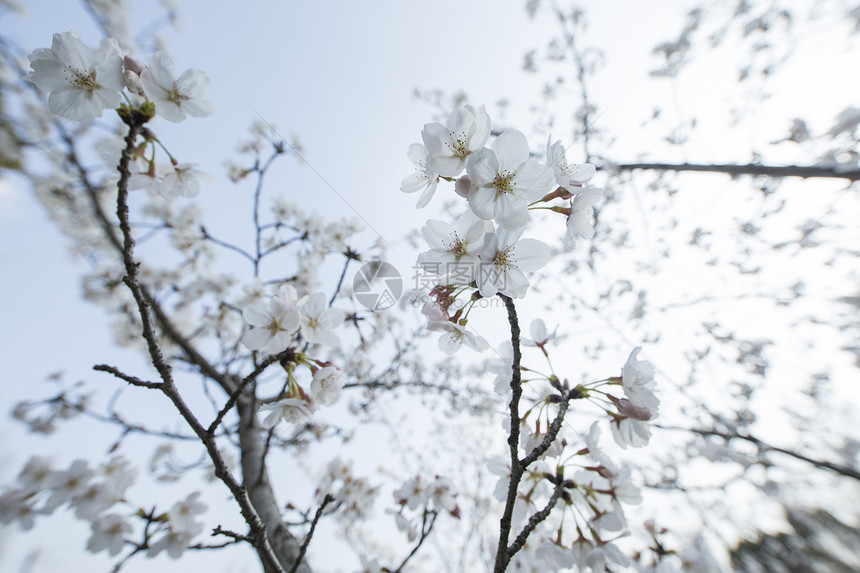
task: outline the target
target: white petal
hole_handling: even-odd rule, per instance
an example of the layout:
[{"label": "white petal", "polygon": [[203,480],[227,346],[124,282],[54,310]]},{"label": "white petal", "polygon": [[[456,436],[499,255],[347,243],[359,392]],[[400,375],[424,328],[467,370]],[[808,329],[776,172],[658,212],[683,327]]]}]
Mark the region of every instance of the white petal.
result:
[{"label": "white petal", "polygon": [[500,169],[510,172],[514,172],[519,166],[529,158],[529,149],[526,137],[523,133],[517,130],[508,130],[499,135],[493,143],[492,147],[498,159]]}]

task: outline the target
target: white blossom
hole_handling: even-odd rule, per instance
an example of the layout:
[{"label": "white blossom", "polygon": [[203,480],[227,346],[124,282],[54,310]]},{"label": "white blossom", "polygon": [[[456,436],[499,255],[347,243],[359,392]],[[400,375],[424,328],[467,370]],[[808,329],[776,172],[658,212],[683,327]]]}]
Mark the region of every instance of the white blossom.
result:
[{"label": "white blossom", "polygon": [[422,191],[416,206],[418,208],[422,208],[427,205],[435,193],[439,180],[439,175],[426,165],[430,157],[429,153],[424,145],[416,143],[409,146],[408,156],[417,170],[412,174],[403,179],[401,186],[401,191],[405,193],[414,193],[418,191]]},{"label": "white blossom", "polygon": [[155,104],[156,113],[171,122],[181,122],[189,115],[196,117],[205,117],[214,113],[214,106],[208,101],[201,99],[208,87],[209,79],[205,73],[196,69],[187,70],[177,79],[172,58],[163,51],[159,51],[151,58],[149,67],[141,72],[141,82],[147,98]]},{"label": "white blossom", "polygon": [[647,409],[655,418],[659,405],[659,400],[652,390],[656,386],[654,366],[650,362],[643,360],[638,360],[638,355],[642,348],[637,346],[631,353],[622,370],[622,384],[625,394],[633,405]]},{"label": "white blossom", "polygon": [[208,507],[197,499],[200,497],[200,492],[196,491],[189,495],[185,500],[175,503],[168,512],[169,521],[174,531],[195,534],[202,528],[201,524],[195,522],[196,517],[204,512]]},{"label": "white blossom", "polygon": [[326,366],[318,370],[314,373],[311,385],[311,391],[314,401],[326,406],[333,404],[337,398],[346,381],[344,374],[337,368],[333,366]]},{"label": "white blossom", "polygon": [[264,301],[251,303],[243,309],[243,317],[248,324],[254,327],[246,332],[242,339],[243,344],[251,350],[262,350],[271,354],[276,354],[286,349],[291,339],[293,332],[299,327],[300,319],[299,311],[278,295],[269,299],[268,304]]},{"label": "white blossom", "polygon": [[336,346],[339,342],[339,337],[332,331],[343,324],[345,317],[344,310],[326,307],[326,301],[324,293],[316,293],[307,300],[300,306],[302,335],[308,342],[329,346]]},{"label": "white blossom", "polygon": [[446,119],[445,125],[434,123],[425,124],[422,133],[422,138],[429,153],[427,165],[434,173],[448,177],[455,177],[460,175],[466,165],[466,159],[474,152],[482,148],[490,133],[490,119],[483,106],[476,110],[470,106],[466,106],[451,113]]},{"label": "white blossom", "polygon": [[48,100],[50,110],[57,115],[82,122],[89,122],[102,115],[104,109],[118,108],[122,100],[119,92],[123,90],[122,59],[117,41],[108,38],[102,39],[98,52],[89,48],[74,31],[54,34],[51,49],[36,49],[29,57],[33,73],[28,77],[38,88],[50,94]]},{"label": "white blossom", "polygon": [[122,516],[115,514],[104,515],[93,521],[91,526],[92,534],[87,543],[87,549],[93,553],[97,553],[106,549],[111,557],[120,553],[125,543],[125,535],[132,533],[132,527],[125,520]]},{"label": "white blossom", "polygon": [[298,398],[287,398],[269,405],[265,405],[260,408],[261,412],[268,412],[268,415],[263,419],[262,424],[265,428],[270,429],[283,420],[290,424],[298,422],[310,417],[312,413],[312,406],[305,400]]},{"label": "white blossom", "polygon": [[488,343],[481,337],[467,330],[465,326],[449,321],[429,322],[428,329],[432,331],[440,331],[444,333],[439,340],[439,349],[447,354],[452,355],[464,346],[471,348],[476,351],[481,352],[489,347]]},{"label": "white blossom", "polygon": [[511,230],[516,230],[525,226],[529,220],[528,205],[551,191],[554,183],[553,170],[531,158],[526,136],[521,131],[509,130],[498,136],[490,149],[486,148],[479,150],[470,157],[466,168],[471,184],[468,200],[471,209],[480,218],[486,220],[494,219],[499,226]]},{"label": "white blossom", "polygon": [[476,218],[471,212],[465,212],[454,225],[438,220],[428,220],[421,232],[430,249],[418,255],[418,264],[427,272],[439,276],[443,284],[468,284],[475,279],[479,263],[478,251],[482,247],[486,233],[492,230],[492,223]]},{"label": "white blossom", "polygon": [[566,228],[566,235],[567,241],[571,244],[575,243],[576,238],[579,237],[586,239],[590,239],[594,236],[593,219],[593,208],[603,197],[603,190],[595,187],[588,187],[583,190],[576,192],[571,202],[570,213],[568,217]]},{"label": "white blossom", "polygon": [[480,255],[481,263],[477,279],[477,285],[482,296],[486,298],[494,297],[497,291],[512,298],[523,298],[527,292],[530,282],[524,273],[534,271],[544,266],[549,259],[549,245],[534,239],[520,239],[523,229],[511,232],[501,228],[487,235]]},{"label": "white blossom", "polygon": [[547,164],[553,171],[557,184],[562,187],[571,190],[576,187],[580,187],[594,176],[596,170],[594,165],[590,163],[569,165],[566,158],[565,148],[560,140],[553,143],[549,135],[547,141],[546,156]]}]

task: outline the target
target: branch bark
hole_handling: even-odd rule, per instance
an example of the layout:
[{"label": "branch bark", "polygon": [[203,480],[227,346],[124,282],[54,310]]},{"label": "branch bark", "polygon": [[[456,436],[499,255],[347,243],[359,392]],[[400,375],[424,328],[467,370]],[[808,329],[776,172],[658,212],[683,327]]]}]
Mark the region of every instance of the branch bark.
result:
[{"label": "branch bark", "polygon": [[671,171],[682,172],[687,171],[721,173],[735,177],[743,175],[763,175],[775,177],[828,178],[846,179],[853,182],[860,180],[860,169],[843,170],[837,167],[809,166],[774,166],[754,164],[698,164],[684,163],[680,164],[662,163],[630,163],[613,165],[612,168],[623,171],[642,170]]}]

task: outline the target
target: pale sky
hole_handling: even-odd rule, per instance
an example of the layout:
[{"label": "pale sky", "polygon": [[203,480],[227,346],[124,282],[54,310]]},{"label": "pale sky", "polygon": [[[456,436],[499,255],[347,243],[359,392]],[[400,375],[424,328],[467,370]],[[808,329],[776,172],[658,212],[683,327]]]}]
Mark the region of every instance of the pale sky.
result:
[{"label": "pale sky", "polygon": [[[214,116],[174,125],[162,120],[152,126],[180,160],[197,163],[218,180],[202,191],[207,197],[207,224],[229,238],[236,211],[248,203],[224,177],[223,161],[235,157],[233,150],[252,122],[262,117],[289,139],[294,133],[304,146],[309,169],[286,159],[274,170],[270,184],[307,206],[335,216],[357,214],[394,247],[389,257],[400,269],[410,269],[416,253],[401,240],[434,213],[414,210],[415,196],[399,193],[400,181],[413,170],[405,154],[410,143],[419,141],[422,124],[434,120],[435,109],[412,98],[412,89],[464,90],[475,105],[486,104],[492,115],[503,97],[511,103],[504,125],[530,133],[533,119],[528,110],[542,90],[543,80],[520,71],[524,52],[544,45],[555,29],[547,16],[530,22],[520,1],[364,2],[272,2],[216,3],[199,0],[182,4],[183,32],[166,31],[178,72],[193,67],[206,71],[212,82],[206,97],[217,106]],[[633,159],[656,142],[654,127],[641,127],[656,102],[673,113],[698,116],[701,131],[681,156],[659,158],[747,162],[752,151],[785,134],[793,109],[804,109],[813,129],[824,131],[833,115],[857,96],[857,76],[829,66],[831,62],[858,61],[848,42],[821,43],[818,35],[809,38],[819,52],[804,51],[792,63],[797,69],[772,87],[778,94],[755,121],[733,131],[724,129],[734,94],[713,93],[714,86],[732,85],[735,63],[723,55],[700,66],[678,84],[648,82],[647,71],[657,64],[650,48],[677,33],[683,21],[683,8],[654,1],[632,3],[618,0],[588,5],[589,31],[582,41],[606,50],[607,68],[592,84],[600,115],[597,124],[618,134],[614,150],[620,159]],[[102,310],[79,299],[82,264],[70,258],[63,240],[19,179],[0,179],[0,265],[3,277],[0,314],[6,327],[0,331],[5,366],[0,384],[0,403],[6,411],[18,400],[50,394],[43,376],[64,369],[70,380],[99,378],[89,370],[96,361],[143,367],[134,353],[113,348]],[[18,570],[31,550],[41,551],[32,573],[56,570],[107,570],[114,560],[84,552],[88,529],[61,510],[29,534],[12,533],[0,541],[0,569]],[[67,461],[82,456],[96,461],[105,449],[104,437],[82,443],[76,422],[48,440],[28,436],[20,425],[0,417],[5,437],[0,453],[0,484],[9,483],[32,451]],[[90,46],[100,38],[78,3],[32,1],[25,16],[3,15],[5,34],[28,50],[50,45],[52,33],[75,29]],[[205,554],[187,562],[219,571],[255,571],[234,555],[227,561]],[[123,571],[182,571],[189,565],[161,557],[156,562],[134,558]],[[564,122],[579,104],[575,94],[562,94],[555,103]],[[148,23],[147,3],[138,2],[134,17]],[[194,488],[186,484],[174,489],[176,497]],[[574,145],[567,156],[574,162],[581,151]],[[787,151],[785,161],[805,162]],[[532,149],[543,150],[544,141],[534,140]],[[569,133],[553,134],[569,144]],[[701,111],[713,108],[721,111],[713,116]],[[337,561],[320,556],[328,567]],[[837,73],[845,77],[833,88]],[[363,234],[372,243],[373,231]]]}]

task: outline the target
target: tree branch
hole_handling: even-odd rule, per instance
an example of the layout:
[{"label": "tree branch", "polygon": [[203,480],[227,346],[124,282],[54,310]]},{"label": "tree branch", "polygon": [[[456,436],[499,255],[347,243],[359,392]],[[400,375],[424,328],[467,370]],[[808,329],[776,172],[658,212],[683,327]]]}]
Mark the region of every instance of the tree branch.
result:
[{"label": "tree branch", "polygon": [[511,526],[511,522],[519,484],[523,473],[523,467],[520,463],[518,454],[520,417],[519,416],[519,401],[522,394],[520,365],[521,361],[520,330],[514,302],[510,297],[499,293],[506,306],[511,332],[511,339],[513,350],[512,377],[510,384],[512,395],[510,403],[510,433],[508,440],[511,463],[511,473],[506,502],[503,514],[500,520],[500,532],[494,569],[494,573],[502,573],[506,570],[509,560],[507,549]]},{"label": "tree branch", "polygon": [[332,495],[327,494],[320,505],[311,523],[310,529],[299,550],[298,556],[289,573],[296,573],[299,566],[304,558],[307,548],[313,536],[317,524],[321,517],[324,510],[327,505],[336,500]]},{"label": "tree branch", "polygon": [[162,387],[162,383],[144,381],[136,377],[124,373],[114,367],[103,364],[93,366],[93,370],[105,372],[109,373],[135,386],[155,389],[159,389]]},{"label": "tree branch", "polygon": [[656,428],[671,430],[687,431],[704,436],[716,436],[728,441],[732,439],[740,439],[751,443],[757,446],[760,450],[765,452],[770,451],[781,453],[802,461],[804,461],[816,467],[830,470],[843,476],[860,481],[860,472],[852,468],[821,460],[816,460],[796,452],[782,448],[770,445],[755,437],[741,434],[696,428],[685,428],[670,426],[655,425]]},{"label": "tree branch", "polygon": [[528,537],[535,528],[549,516],[563,492],[564,488],[563,481],[560,480],[552,494],[548,502],[544,508],[531,516],[528,522],[512,544],[506,549],[508,559],[512,558],[525,544]]},{"label": "tree branch", "polygon": [[763,175],[775,177],[830,178],[846,179],[853,182],[860,179],[860,169],[841,169],[837,166],[832,167],[812,166],[774,166],[751,164],[742,165],[736,164],[697,164],[685,163],[681,164],[659,163],[630,163],[613,165],[612,168],[624,171],[640,170],[673,171],[679,172],[686,171],[722,173],[736,177],[742,175]]}]

